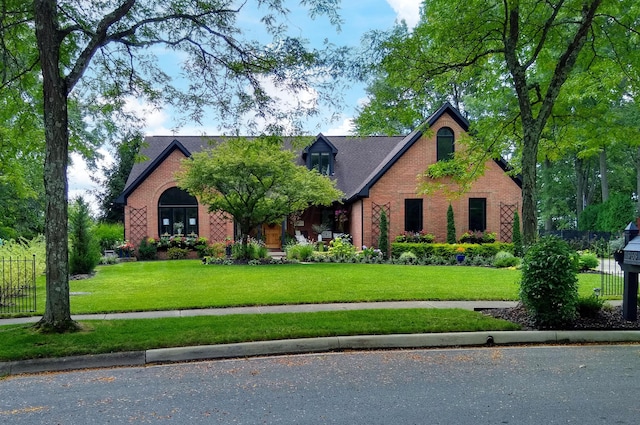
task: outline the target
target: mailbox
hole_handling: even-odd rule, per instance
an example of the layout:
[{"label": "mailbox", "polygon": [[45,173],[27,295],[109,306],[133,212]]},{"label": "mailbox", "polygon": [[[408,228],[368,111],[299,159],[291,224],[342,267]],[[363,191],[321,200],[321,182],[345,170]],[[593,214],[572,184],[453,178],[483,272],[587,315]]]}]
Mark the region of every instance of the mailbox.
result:
[{"label": "mailbox", "polygon": [[638,273],[640,273],[640,241],[639,230],[635,223],[631,222],[624,230],[625,246],[623,250],[623,260],[619,263],[624,273],[623,315],[624,319],[628,321],[637,321],[637,307],[638,285]]},{"label": "mailbox", "polygon": [[[621,264],[621,268],[625,271],[640,273],[640,236],[635,236],[627,243],[623,250],[623,260]],[[636,226],[635,233],[639,232]]]}]

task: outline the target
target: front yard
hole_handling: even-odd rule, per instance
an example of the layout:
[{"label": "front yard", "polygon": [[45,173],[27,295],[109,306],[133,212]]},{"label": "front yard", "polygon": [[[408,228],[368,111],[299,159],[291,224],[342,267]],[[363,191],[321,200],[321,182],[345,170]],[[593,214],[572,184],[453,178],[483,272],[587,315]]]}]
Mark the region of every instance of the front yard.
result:
[{"label": "front yard", "polygon": [[[285,304],[400,300],[517,300],[519,271],[478,267],[339,264],[299,264],[256,266],[223,266],[203,265],[198,261],[175,261],[123,263],[99,267],[96,275],[88,279],[71,281],[71,304],[73,314],[105,312]],[[409,310],[379,310],[251,315],[211,316],[180,318],[133,320],[95,320],[82,322],[83,332],[58,335],[44,335],[36,332],[28,325],[0,326],[0,361],[141,350],[155,348],[265,340],[346,335],[503,330],[518,330],[518,325],[470,311],[451,309],[413,309]],[[582,274],[580,278],[580,293],[587,296],[599,284],[599,274]],[[38,278],[39,309],[44,305],[44,278]]]}]

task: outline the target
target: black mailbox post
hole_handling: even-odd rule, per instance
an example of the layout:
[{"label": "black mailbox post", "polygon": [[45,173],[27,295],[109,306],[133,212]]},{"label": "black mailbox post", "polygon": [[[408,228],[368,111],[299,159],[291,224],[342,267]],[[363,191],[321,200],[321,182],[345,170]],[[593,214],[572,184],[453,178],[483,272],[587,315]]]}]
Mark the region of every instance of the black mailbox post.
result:
[{"label": "black mailbox post", "polygon": [[640,241],[639,230],[635,223],[631,222],[624,230],[624,235],[625,243],[623,259],[620,265],[624,273],[623,313],[624,320],[631,321],[637,321],[638,272],[640,274]]}]

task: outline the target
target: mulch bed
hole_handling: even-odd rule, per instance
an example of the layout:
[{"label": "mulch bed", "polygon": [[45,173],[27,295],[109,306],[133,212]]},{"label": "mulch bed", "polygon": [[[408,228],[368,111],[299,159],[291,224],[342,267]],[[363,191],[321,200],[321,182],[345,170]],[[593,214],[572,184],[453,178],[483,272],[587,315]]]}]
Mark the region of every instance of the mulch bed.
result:
[{"label": "mulch bed", "polygon": [[[624,320],[622,316],[622,307],[618,306],[617,307],[605,306],[594,318],[582,317],[578,317],[572,324],[561,328],[565,330],[640,330],[640,321],[633,322]],[[535,330],[537,329],[533,320],[522,305],[514,308],[496,309],[488,309],[483,311],[483,313],[492,317],[506,320],[521,325],[524,330]]]}]

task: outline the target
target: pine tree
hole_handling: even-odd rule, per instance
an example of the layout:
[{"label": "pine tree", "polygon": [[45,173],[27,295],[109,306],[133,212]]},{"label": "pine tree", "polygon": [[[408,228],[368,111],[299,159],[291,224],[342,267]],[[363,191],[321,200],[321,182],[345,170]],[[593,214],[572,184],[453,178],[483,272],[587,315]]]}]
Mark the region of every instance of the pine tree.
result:
[{"label": "pine tree", "polygon": [[70,231],[71,249],[69,262],[70,274],[88,274],[93,272],[100,259],[99,248],[97,243],[91,231],[92,221],[89,210],[89,206],[82,197],[78,197],[75,201],[70,214]]},{"label": "pine tree", "polygon": [[452,244],[456,244],[456,232],[454,218],[454,214],[453,209],[450,203],[447,212],[447,243]]},{"label": "pine tree", "polygon": [[382,211],[380,218],[380,222],[379,231],[380,231],[378,243],[378,247],[385,257],[388,257],[389,246],[388,243],[388,222],[387,217],[385,211]]}]

